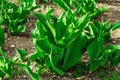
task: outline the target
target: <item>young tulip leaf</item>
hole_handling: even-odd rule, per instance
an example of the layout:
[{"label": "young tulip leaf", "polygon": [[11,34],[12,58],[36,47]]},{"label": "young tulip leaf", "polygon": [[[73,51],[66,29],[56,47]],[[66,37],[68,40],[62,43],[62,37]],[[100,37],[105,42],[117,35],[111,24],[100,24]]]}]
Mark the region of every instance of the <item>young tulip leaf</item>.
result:
[{"label": "young tulip leaf", "polygon": [[119,28],[120,28],[120,21],[118,22],[117,22],[113,25],[112,29],[113,31]]},{"label": "young tulip leaf", "polygon": [[0,46],[2,46],[5,42],[5,36],[4,31],[0,25]]},{"label": "young tulip leaf", "polygon": [[39,58],[43,60],[44,60],[45,56],[45,52],[43,52],[36,44],[35,46],[36,52],[32,54],[29,55],[29,60],[33,60],[37,58]]},{"label": "young tulip leaf", "polygon": [[23,49],[21,50],[16,50],[17,53],[21,61],[24,61],[27,55],[25,50]]},{"label": "young tulip leaf", "polygon": [[18,63],[14,63],[21,68],[28,74],[29,74],[29,75],[32,79],[33,80],[39,80],[40,78],[41,77],[37,74],[32,72],[31,68],[27,65]]}]

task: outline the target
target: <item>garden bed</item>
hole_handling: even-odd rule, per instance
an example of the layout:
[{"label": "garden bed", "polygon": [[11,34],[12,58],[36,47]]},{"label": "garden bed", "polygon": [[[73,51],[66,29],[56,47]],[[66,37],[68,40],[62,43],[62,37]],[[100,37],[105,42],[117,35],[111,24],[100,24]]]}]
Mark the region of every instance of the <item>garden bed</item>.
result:
[{"label": "garden bed", "polygon": [[[34,17],[29,16],[29,17],[26,24],[27,28],[26,32],[22,33],[18,34],[20,35],[12,36],[5,28],[5,33],[6,39],[5,43],[3,47],[4,50],[7,54],[9,58],[10,58],[17,55],[15,51],[15,49],[26,49],[27,53],[28,54],[33,53],[35,50],[33,45],[31,41],[31,30],[35,28],[35,24],[34,24],[36,20]],[[84,80],[102,80],[104,78],[109,78],[107,79],[111,78],[110,79],[114,77],[115,76],[115,77],[119,77],[120,79],[120,65],[116,65],[118,66],[114,66],[116,67],[112,69],[99,69],[93,73],[85,74],[79,77],[75,78],[76,74],[75,70],[73,69],[67,72],[66,72],[64,76],[59,76],[51,72],[47,72],[45,73],[41,76],[41,80],[73,80],[77,79]],[[112,1],[112,4],[105,2],[101,2],[97,4],[98,6],[99,7],[104,6],[108,8],[109,10],[110,11],[106,12],[97,18],[97,20],[101,21],[103,17],[104,20],[108,20],[113,23],[114,22],[118,21],[119,19],[120,21],[120,5],[119,7],[120,3],[118,2],[113,3]],[[111,32],[112,34],[112,41],[106,43],[111,44],[120,45],[120,29],[116,30],[115,32]],[[21,71],[20,74],[22,75],[17,75],[17,73],[14,73],[13,78],[13,80],[31,80],[30,78],[25,72]],[[45,5],[46,6],[42,8],[42,13],[45,13],[45,10],[47,6],[51,6],[55,9],[54,13],[57,17],[61,12],[61,10],[57,7],[54,5],[50,3],[51,4]],[[114,74],[115,72],[115,75],[112,75]],[[84,59],[86,59],[85,57]]]}]

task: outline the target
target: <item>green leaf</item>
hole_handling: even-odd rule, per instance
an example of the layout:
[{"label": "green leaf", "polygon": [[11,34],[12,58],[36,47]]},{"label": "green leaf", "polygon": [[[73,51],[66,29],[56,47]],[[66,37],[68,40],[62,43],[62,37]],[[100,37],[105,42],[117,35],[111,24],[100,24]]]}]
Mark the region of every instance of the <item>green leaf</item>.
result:
[{"label": "green leaf", "polygon": [[120,21],[118,22],[117,22],[113,25],[112,29],[113,31],[119,28],[120,28]]},{"label": "green leaf", "polygon": [[44,27],[47,31],[50,36],[55,37],[56,33],[55,34],[55,29],[51,24],[49,21],[49,20],[45,15],[37,13],[33,13],[39,20],[43,25]]},{"label": "green leaf", "polygon": [[86,26],[86,25],[89,21],[89,13],[88,13],[84,15],[76,22],[76,25],[75,23],[76,28],[84,29]]},{"label": "green leaf", "polygon": [[54,64],[54,62],[52,58],[52,55],[50,53],[49,57],[51,65],[53,69],[54,70],[60,75],[64,75],[64,73],[61,69],[57,68]]},{"label": "green leaf", "polygon": [[26,57],[27,56],[26,51],[25,49],[20,49],[22,50],[16,50],[17,53],[20,59],[20,60],[24,62],[24,61]]},{"label": "green leaf", "polygon": [[0,55],[0,66],[4,66],[4,60]]},{"label": "green leaf", "polygon": [[55,45],[51,45],[51,54],[53,62],[56,67],[60,67],[61,65],[62,60],[64,55],[64,49],[56,46]]},{"label": "green leaf", "polygon": [[90,71],[92,72],[96,70],[97,70],[97,69],[100,65],[100,61],[102,60],[98,59],[95,59],[92,61],[90,61]]},{"label": "green leaf", "polygon": [[5,75],[5,73],[3,73],[0,69],[0,78],[2,78],[3,79]]},{"label": "green leaf", "polygon": [[107,50],[111,50],[108,52],[110,53],[106,55],[110,58],[111,63],[111,67],[112,67],[118,64],[119,63],[120,63],[119,59],[120,57],[120,46],[113,45],[109,45],[104,49]]},{"label": "green leaf", "polygon": [[67,10],[71,9],[70,4],[70,0],[66,1],[62,0],[53,0],[53,4],[54,3],[64,10],[65,11],[69,11]]},{"label": "green leaf", "polygon": [[35,46],[36,52],[29,55],[29,60],[33,60],[39,58],[43,60],[44,60],[45,56],[45,54],[36,44]]},{"label": "green leaf", "polygon": [[53,70],[60,75],[63,75],[64,73],[61,69],[62,62],[64,53],[64,49],[62,48],[60,48],[52,44],[51,47],[51,51],[47,58],[46,58],[45,62],[48,68],[52,67]]},{"label": "green leaf", "polygon": [[0,26],[3,22],[3,16],[1,10],[0,13]]},{"label": "green leaf", "polygon": [[[69,69],[79,62],[82,56],[83,50],[82,52],[83,49],[86,45],[87,40],[86,36],[80,35],[81,36],[77,37],[75,41],[67,48],[64,58],[63,67],[62,65],[63,70],[68,70]],[[76,48],[75,49],[75,47],[76,47]]]},{"label": "green leaf", "polygon": [[104,7],[100,8],[97,8],[97,10],[96,17],[105,12],[108,11],[108,8]]},{"label": "green leaf", "polygon": [[103,41],[103,37],[101,33],[100,34],[97,38],[96,38],[88,45],[87,49],[88,55],[90,58],[90,71],[92,71],[92,72],[98,68],[100,64],[99,61],[100,61],[100,57],[102,54],[102,53],[104,46]]},{"label": "green leaf", "polygon": [[15,35],[16,34],[23,32],[25,32],[26,28],[26,26],[24,25],[18,25],[18,24],[17,20],[13,20],[9,23],[8,28],[10,30],[11,34]]},{"label": "green leaf", "polygon": [[29,75],[32,79],[33,80],[39,80],[40,78],[41,77],[37,74],[32,72],[31,68],[27,65],[19,63],[14,63],[21,68],[28,74],[29,74]]},{"label": "green leaf", "polygon": [[55,31],[56,29],[56,39],[59,40],[63,37],[66,31],[65,25],[63,21],[61,20],[63,19],[59,19],[57,22],[55,29],[56,27]]},{"label": "green leaf", "polygon": [[38,48],[42,48],[40,49],[44,51],[44,52],[49,54],[51,50],[50,45],[50,40],[49,42],[47,35],[45,38],[39,39],[36,40],[36,44],[40,47]]},{"label": "green leaf", "polygon": [[26,28],[26,26],[25,25],[22,25],[18,26],[18,33],[23,32],[25,32]]},{"label": "green leaf", "polygon": [[109,49],[107,49],[103,51],[103,55],[101,57],[101,62],[100,63],[101,67],[106,67],[108,63],[109,59],[109,55],[111,55],[111,50]]},{"label": "green leaf", "polygon": [[0,48],[0,54],[4,61],[4,62],[8,62],[9,61],[5,52],[3,51],[1,45]]},{"label": "green leaf", "polygon": [[4,31],[0,25],[0,46],[2,46],[5,42],[5,36]]},{"label": "green leaf", "polygon": [[44,27],[40,21],[37,21],[36,24],[37,29],[38,33],[38,38],[45,38],[43,37],[47,36],[46,32],[44,28]]},{"label": "green leaf", "polygon": [[[104,46],[100,43],[102,42],[100,42],[96,39],[95,39],[88,45],[87,50],[88,54],[90,58],[90,60],[93,60],[99,57],[101,53],[103,47],[101,46]],[[95,50],[95,51],[94,52],[94,50]]]}]

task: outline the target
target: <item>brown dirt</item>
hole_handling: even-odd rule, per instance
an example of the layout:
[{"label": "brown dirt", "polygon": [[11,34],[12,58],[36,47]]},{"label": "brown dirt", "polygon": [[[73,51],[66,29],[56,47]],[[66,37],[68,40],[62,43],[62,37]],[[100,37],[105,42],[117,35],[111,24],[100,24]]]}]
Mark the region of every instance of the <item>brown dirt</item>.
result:
[{"label": "brown dirt", "polygon": [[[16,55],[15,49],[26,49],[28,54],[33,53],[35,51],[34,47],[31,42],[31,38],[30,34],[31,30],[35,28],[35,23],[34,25],[35,19],[36,18],[30,17],[29,16],[28,20],[27,24],[26,22],[27,30],[25,33],[18,34],[20,35],[13,36],[11,35],[7,32],[5,33],[6,35],[6,41],[3,47],[3,48],[6,52],[9,58],[10,58]],[[119,16],[120,12],[120,3],[116,2],[118,3],[110,2],[112,3],[105,1],[107,2],[102,1],[104,2],[100,1],[102,2],[98,3],[98,7],[104,6],[110,9],[109,10],[109,11],[103,14],[99,17],[101,19],[103,16],[105,20],[108,20],[113,23],[114,22],[118,21],[119,19],[120,21],[120,14]],[[47,74],[43,75],[41,80],[75,80],[74,76],[74,72],[70,73],[68,72],[64,75],[66,76],[61,77],[54,74]],[[91,76],[87,76],[90,74],[83,75],[84,76],[77,78],[80,80],[101,80],[102,78],[103,77],[98,77],[98,75],[96,75],[100,72],[98,71],[94,72],[96,73],[91,74],[89,75]],[[113,44],[120,45],[120,29],[119,29],[114,32],[112,32],[112,41],[111,43]],[[17,76],[13,76],[13,80],[30,80],[30,79],[23,71],[22,75]],[[109,70],[109,69],[105,71],[107,75],[108,77],[109,75],[109,71],[113,71],[118,73],[119,76],[120,74],[120,65],[116,66],[113,70]],[[59,15],[62,11],[54,5],[49,4],[51,5],[50,6],[55,9],[54,13],[56,16],[60,16]],[[42,10],[43,13],[45,13],[45,8],[47,7],[43,7]]]}]

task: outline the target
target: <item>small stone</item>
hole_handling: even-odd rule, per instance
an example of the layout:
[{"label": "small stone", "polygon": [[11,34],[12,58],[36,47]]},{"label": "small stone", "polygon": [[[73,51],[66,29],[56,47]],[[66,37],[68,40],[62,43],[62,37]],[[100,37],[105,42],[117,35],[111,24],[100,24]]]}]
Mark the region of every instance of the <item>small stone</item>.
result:
[{"label": "small stone", "polygon": [[13,43],[10,47],[14,48],[15,46]]},{"label": "small stone", "polygon": [[11,38],[6,39],[9,41],[10,41]]},{"label": "small stone", "polygon": [[25,75],[23,75],[24,80],[27,76]]},{"label": "small stone", "polygon": [[73,74],[69,73],[67,74],[70,76]]},{"label": "small stone", "polygon": [[9,37],[8,36],[5,32],[5,38]]},{"label": "small stone", "polygon": [[115,41],[111,41],[114,43],[115,43]]},{"label": "small stone", "polygon": [[75,79],[79,80],[83,80],[87,77],[86,76],[82,76]]}]

